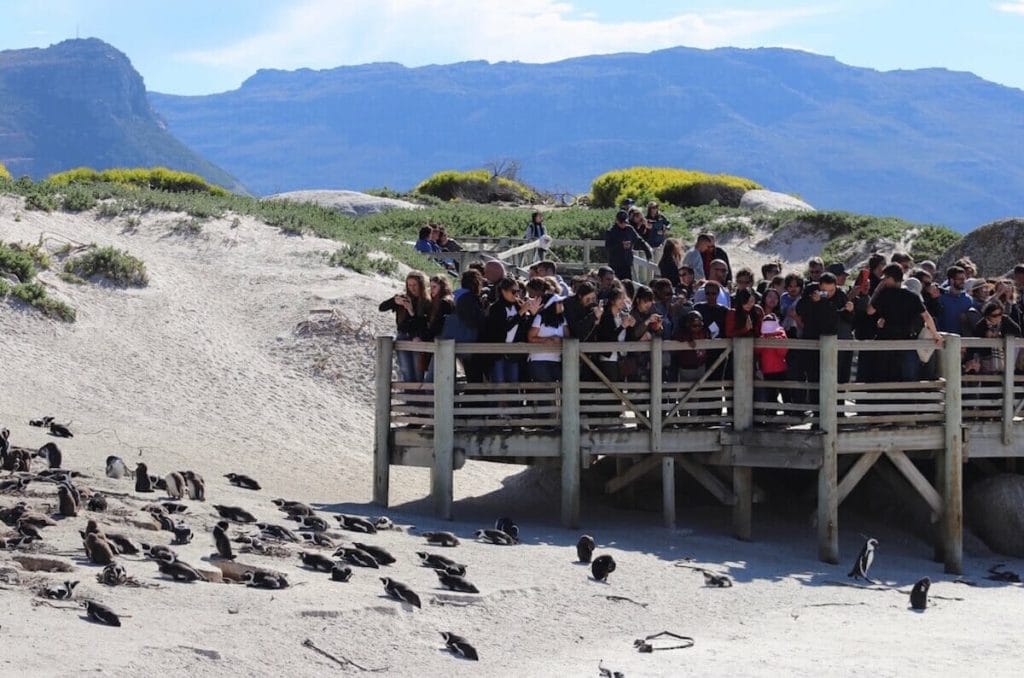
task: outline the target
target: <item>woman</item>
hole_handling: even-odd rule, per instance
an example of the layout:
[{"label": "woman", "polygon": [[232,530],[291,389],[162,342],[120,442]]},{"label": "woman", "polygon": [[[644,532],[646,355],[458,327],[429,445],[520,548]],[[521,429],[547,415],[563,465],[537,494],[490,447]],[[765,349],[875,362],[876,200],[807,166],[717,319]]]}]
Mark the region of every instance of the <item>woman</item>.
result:
[{"label": "woman", "polygon": [[[536,303],[524,302],[520,296],[519,286],[516,280],[509,276],[498,281],[497,286],[498,293],[497,300],[489,307],[484,324],[483,341],[493,343],[513,343],[525,341],[533,317],[532,312],[540,306]],[[522,356],[517,354],[496,355],[490,371],[490,378],[492,383],[518,383],[521,377]]]},{"label": "woman", "polygon": [[[396,339],[402,341],[422,341],[427,330],[430,301],[426,275],[420,271],[412,270],[407,276],[405,282],[405,292],[385,300],[378,306],[381,312],[394,312],[396,317]],[[430,354],[408,351],[397,351],[400,379],[404,382],[422,382],[425,369],[425,361],[418,358],[419,355],[427,356]]]},{"label": "woman", "polygon": [[704,324],[703,316],[697,311],[692,311],[684,317],[683,321],[674,338],[687,343],[691,346],[691,350],[675,351],[674,359],[679,380],[686,382],[694,382],[701,378],[706,370],[707,350],[696,348],[696,341],[710,339],[710,335]]},{"label": "woman", "polygon": [[633,227],[642,238],[646,241],[650,233],[650,227],[641,209],[634,206],[629,209],[628,223]]},{"label": "woman", "polygon": [[733,298],[732,308],[727,311],[725,321],[725,336],[729,338],[744,337],[760,337],[760,325],[765,312],[757,305],[753,291],[748,288],[737,290]]},{"label": "woman", "polygon": [[564,316],[564,310],[561,297],[549,292],[540,299],[540,310],[534,318],[527,335],[529,343],[545,345],[551,348],[551,352],[531,353],[528,357],[528,374],[533,382],[560,382],[561,372],[561,346],[562,338],[570,336]]},{"label": "woman", "polygon": [[[477,270],[469,269],[463,273],[460,279],[461,288],[455,293],[455,310],[446,323],[444,334],[445,338],[454,339],[458,342],[474,342],[478,340],[485,316],[482,297],[483,278]],[[461,363],[468,382],[479,383],[484,381],[484,375],[489,366],[489,357],[472,354],[456,354]]]},{"label": "woman", "polygon": [[674,288],[678,288],[682,283],[680,277],[680,267],[682,263],[683,251],[681,240],[671,238],[665,241],[663,252],[658,264],[661,277],[668,279],[672,284]]},{"label": "woman", "polygon": [[[981,312],[983,317],[974,327],[974,336],[987,339],[1002,338],[1008,336],[1019,337],[1021,333],[1021,328],[1005,314],[1001,303],[997,300],[991,300],[984,305]],[[980,363],[980,373],[985,374],[1002,374],[1005,358],[1003,347],[989,348],[974,348],[974,356]]]},{"label": "woman", "polygon": [[[635,325],[636,319],[629,312],[626,294],[622,288],[615,288],[611,292],[595,331],[595,340],[599,342],[625,342],[628,329]],[[606,377],[613,382],[619,382],[622,378],[619,362],[624,355],[617,351],[598,355],[598,365]]]},{"label": "woman", "polygon": [[531,213],[531,219],[524,234],[524,239],[528,241],[534,241],[539,239],[546,235],[546,229],[543,223],[543,212],[536,210]]},{"label": "woman", "polygon": [[780,303],[780,293],[772,287],[767,287],[764,293],[761,306],[765,318],[769,315],[773,315],[777,317],[781,314]]},{"label": "woman", "polygon": [[425,341],[431,341],[442,335],[445,319],[456,310],[450,283],[447,277],[437,275],[430,278],[430,310],[428,314],[426,333],[421,338]]}]

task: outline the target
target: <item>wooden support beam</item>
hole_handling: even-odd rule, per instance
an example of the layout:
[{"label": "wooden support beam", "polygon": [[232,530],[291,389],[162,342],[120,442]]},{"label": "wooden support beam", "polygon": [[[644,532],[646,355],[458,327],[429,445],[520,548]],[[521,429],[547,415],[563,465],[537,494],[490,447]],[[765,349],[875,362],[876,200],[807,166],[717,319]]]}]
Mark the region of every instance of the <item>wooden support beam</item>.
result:
[{"label": "wooden support beam", "polygon": [[562,341],[562,371],[561,394],[562,399],[561,462],[561,521],[564,528],[575,528],[579,527],[580,511],[580,484],[581,468],[580,445],[580,403],[579,380],[580,353],[579,340],[575,338],[567,338]]},{"label": "wooden support beam", "polygon": [[[934,470],[934,487],[941,492],[945,492],[945,481],[944,477],[945,469],[945,465],[943,460],[944,452],[938,455],[935,461]],[[933,560],[936,562],[945,562],[944,541],[941,523],[934,532],[933,553]]]},{"label": "wooden support beam", "polygon": [[662,457],[662,466],[661,470],[662,476],[663,510],[663,520],[666,528],[673,529],[676,527],[676,503],[675,462],[672,456],[666,455]]},{"label": "wooden support beam", "polygon": [[941,496],[907,456],[903,451],[886,451],[886,455],[903,476],[928,505],[933,513],[933,523],[943,514],[943,501]]},{"label": "wooden support beam", "polygon": [[825,335],[820,338],[819,411],[819,421],[823,436],[823,448],[822,465],[818,473],[818,500],[817,523],[819,560],[836,565],[839,560],[838,529],[837,455],[838,425],[836,405],[838,396],[838,351],[837,336]]},{"label": "wooden support beam", "polygon": [[659,457],[655,455],[649,455],[625,469],[618,475],[606,482],[604,489],[607,494],[613,494],[620,491],[659,466],[661,461]]},{"label": "wooden support beam", "polygon": [[944,506],[942,531],[945,572],[953,574],[962,574],[962,540],[963,518],[962,478],[963,448],[960,357],[960,336],[947,335],[941,357],[943,373],[946,383],[946,422],[944,455],[938,462],[944,465],[942,494]]},{"label": "wooden support beam", "polygon": [[859,457],[840,482],[837,487],[837,504],[841,504],[848,496],[860,481],[874,465],[883,453],[879,451],[864,453]]},{"label": "wooden support beam", "polygon": [[[663,338],[655,337],[651,341],[649,394],[650,444],[650,453],[655,454],[662,452],[662,435],[663,431],[662,420],[663,411],[662,396],[663,366]],[[666,528],[674,529],[676,525],[676,508],[675,463],[671,456],[663,456],[661,468],[662,478],[663,522]]]},{"label": "wooden support beam", "polygon": [[454,414],[455,342],[450,339],[440,339],[435,341],[434,364],[434,461],[431,472],[431,492],[435,514],[439,519],[452,520],[453,498],[453,477],[454,473],[453,458]]},{"label": "wooden support beam", "polygon": [[736,500],[733,506],[733,514],[734,536],[738,539],[745,541],[750,541],[752,537],[752,504],[753,488],[752,475],[753,471],[752,467],[735,466],[733,470],[733,490]]},{"label": "wooden support beam", "polygon": [[[734,338],[733,345],[733,432],[741,432],[749,430],[753,425],[754,357],[752,337]],[[753,467],[733,466],[733,492],[736,500],[733,506],[733,519],[734,535],[741,540],[749,541],[752,536]]]},{"label": "wooden support beam", "polygon": [[684,404],[689,401],[705,382],[708,381],[713,372],[726,360],[731,353],[732,349],[731,345],[724,349],[721,355],[706,370],[704,375],[694,383],[682,397],[664,417],[663,423],[675,415]]},{"label": "wooden support beam", "polygon": [[1011,445],[1013,441],[1013,433],[1015,372],[1016,354],[1017,345],[1014,337],[1008,335],[1003,338],[1004,366],[1002,377],[1003,394],[1002,409],[1002,441],[1004,445]]},{"label": "wooden support beam", "polygon": [[389,504],[389,489],[391,452],[389,447],[392,370],[394,352],[393,347],[394,339],[389,336],[377,337],[375,377],[375,418],[373,502],[378,505],[387,508]]},{"label": "wooden support beam", "polygon": [[634,405],[630,399],[607,378],[596,364],[585,354],[580,353],[580,358],[605,386],[610,389],[613,394],[616,395],[625,406],[634,413],[637,421],[650,428],[651,424],[648,418]]},{"label": "wooden support beam", "polygon": [[731,506],[735,505],[736,499],[735,493],[704,466],[685,455],[677,455],[676,461],[680,467],[695,479],[717,499],[723,504]]}]

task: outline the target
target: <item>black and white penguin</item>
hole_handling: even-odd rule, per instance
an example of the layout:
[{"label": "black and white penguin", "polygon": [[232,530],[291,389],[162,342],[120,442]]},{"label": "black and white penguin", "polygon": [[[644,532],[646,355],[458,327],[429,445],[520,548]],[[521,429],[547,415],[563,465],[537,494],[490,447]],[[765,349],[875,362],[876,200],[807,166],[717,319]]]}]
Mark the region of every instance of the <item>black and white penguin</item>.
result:
[{"label": "black and white penguin", "polygon": [[188,506],[177,502],[169,501],[164,501],[158,507],[168,514],[184,513],[188,511]]},{"label": "black and white penguin", "polygon": [[234,506],[213,505],[213,507],[221,517],[230,521],[244,523],[257,523],[257,518],[243,508]]},{"label": "black and white penguin", "polygon": [[19,520],[16,526],[19,535],[30,538],[34,540],[42,540],[43,538],[40,529],[31,523],[24,520]]},{"label": "black and white penguin", "polygon": [[360,567],[379,569],[379,565],[375,558],[369,553],[359,548],[351,548],[342,546],[334,552],[334,556],[343,558],[348,563]]},{"label": "black and white penguin", "polygon": [[282,574],[277,574],[259,570],[257,571],[244,571],[241,577],[241,582],[250,587],[275,590],[289,588],[289,583],[287,577]]},{"label": "black and white penguin", "polygon": [[395,526],[393,522],[389,517],[385,516],[379,516],[374,522],[375,528],[379,531],[383,531],[394,530]]},{"label": "black and white penguin", "polygon": [[329,526],[327,522],[318,516],[312,515],[294,516],[290,515],[289,519],[298,521],[300,524],[299,530],[310,530],[318,532],[323,532],[328,530]]},{"label": "black and white penguin", "polygon": [[159,544],[153,545],[142,543],[140,545],[145,556],[155,560],[163,559],[166,560],[172,560],[177,559],[177,553],[168,546]]},{"label": "black and white penguin", "polygon": [[321,532],[303,532],[301,535],[303,539],[317,546],[328,548],[334,548],[335,546],[334,542],[325,534]]},{"label": "black and white penguin", "polygon": [[47,416],[39,419],[33,419],[28,422],[30,426],[44,428],[49,426],[51,422],[53,422],[55,418],[51,416]]},{"label": "black and white penguin", "polygon": [[119,456],[111,455],[106,458],[105,473],[107,477],[117,479],[118,479],[128,476],[128,470],[124,461]]},{"label": "black and white penguin", "polygon": [[281,498],[276,498],[271,501],[280,510],[290,516],[296,516],[313,515],[313,509],[304,503],[297,501],[286,500]]},{"label": "black and white penguin", "polygon": [[506,533],[518,542],[519,538],[519,527],[508,517],[501,517],[495,521],[495,529]]},{"label": "black and white penguin", "polygon": [[928,598],[928,593],[931,583],[930,578],[924,577],[916,582],[913,587],[910,596],[910,600],[911,608],[919,611],[923,611],[927,608]]},{"label": "black and white penguin", "polygon": [[174,532],[176,524],[167,513],[154,513],[154,517],[158,520],[161,530],[170,532]]},{"label": "black and white penguin", "polygon": [[875,538],[868,538],[863,546],[847,577],[861,578],[871,583],[875,582],[869,578],[869,571],[875,557],[875,552],[878,542]]},{"label": "black and white penguin", "polygon": [[475,661],[479,660],[477,651],[465,638],[450,632],[440,632],[446,644],[446,648],[454,654],[469,660]]},{"label": "black and white penguin", "polygon": [[105,533],[101,535],[111,546],[115,550],[117,554],[130,555],[135,555],[139,553],[139,549],[131,539],[124,535],[117,533]]},{"label": "black and white penguin", "polygon": [[108,502],[105,496],[99,493],[95,493],[88,499],[86,507],[88,511],[101,512],[108,510]]},{"label": "black and white penguin", "polygon": [[185,522],[177,522],[174,526],[172,531],[174,535],[172,544],[177,545],[184,545],[190,543],[194,537],[192,529]]},{"label": "black and white penguin", "polygon": [[398,561],[396,558],[386,550],[378,546],[370,545],[356,542],[352,542],[355,547],[369,554],[381,565],[390,565]]},{"label": "black and white penguin", "polygon": [[157,558],[158,571],[163,574],[170,577],[175,581],[193,582],[194,581],[206,581],[205,576],[193,567],[175,557],[169,561],[167,558]]},{"label": "black and white penguin", "polygon": [[213,527],[213,535],[218,555],[223,559],[232,560],[236,557],[232,552],[230,540],[227,533],[229,522],[221,520]]},{"label": "black and white penguin", "polygon": [[205,502],[206,496],[205,479],[199,474],[190,470],[186,470],[181,472],[185,480],[185,490],[190,500]]},{"label": "black and white penguin", "polygon": [[726,588],[733,586],[733,582],[727,575],[714,573],[707,571],[702,571],[705,583],[705,585],[709,587]]},{"label": "black and white penguin", "polygon": [[265,538],[275,539],[280,541],[299,542],[300,538],[293,532],[284,526],[262,522],[255,523]]},{"label": "black and white penguin", "polygon": [[254,479],[245,475],[233,473],[228,473],[223,476],[228,479],[230,484],[237,486],[244,489],[255,490],[260,490],[262,489],[259,483]]},{"label": "black and white penguin", "polygon": [[304,551],[300,551],[298,555],[304,565],[309,568],[320,571],[329,572],[332,570],[336,563],[331,559],[318,553]]},{"label": "black and white penguin", "polygon": [[120,617],[108,607],[95,601],[85,601],[85,605],[87,616],[92,620],[98,623],[110,626],[121,627]]},{"label": "black and white penguin", "polygon": [[500,530],[488,529],[478,529],[475,533],[476,539],[498,545],[513,545],[518,543],[514,537]]},{"label": "black and white penguin", "polygon": [[616,567],[616,563],[611,555],[603,555],[593,560],[591,568],[592,574],[595,580],[605,582],[610,573],[615,571]]},{"label": "black and white penguin", "polygon": [[135,486],[135,491],[141,493],[150,493],[154,491],[153,486],[148,471],[147,465],[143,462],[138,462],[135,471],[135,477],[136,481]]},{"label": "black and white penguin", "polygon": [[460,541],[453,533],[445,531],[433,531],[429,532],[423,532],[422,535],[428,543],[445,547],[454,547],[459,545]]},{"label": "black and white penguin", "polygon": [[425,552],[415,552],[420,559],[423,566],[436,570],[442,569],[449,573],[464,576],[466,572],[466,566],[458,563],[444,556]]},{"label": "black and white penguin", "polygon": [[114,561],[114,551],[110,543],[98,533],[87,533],[84,546],[87,556],[92,563],[100,565],[107,565]]},{"label": "black and white penguin", "polygon": [[24,491],[31,482],[31,479],[27,477],[19,477],[6,480],[0,482],[0,493],[12,493]]},{"label": "black and white penguin", "polygon": [[370,534],[375,534],[377,531],[375,525],[369,520],[361,516],[341,514],[333,517],[339,522],[341,528],[347,530]]},{"label": "black and white penguin", "polygon": [[77,516],[79,507],[71,490],[68,485],[60,485],[58,488],[58,510],[60,514],[66,517],[72,517]]},{"label": "black and white penguin", "polygon": [[97,582],[110,586],[117,586],[126,583],[128,579],[127,572],[123,566],[115,562],[106,565],[97,577]]},{"label": "black and white penguin", "polygon": [[403,583],[387,577],[380,578],[384,586],[385,591],[388,595],[397,600],[414,606],[418,608],[422,608],[421,602],[419,596],[406,585]]},{"label": "black and white penguin", "polygon": [[166,475],[164,479],[167,494],[170,499],[179,500],[185,496],[185,481],[184,476],[179,472],[173,471]]},{"label": "black and white penguin", "polygon": [[61,468],[62,460],[62,453],[59,447],[54,442],[48,442],[37,450],[33,456],[37,458],[41,458],[46,460],[49,468],[54,469]]},{"label": "black and white penguin", "polygon": [[73,438],[73,435],[68,426],[68,425],[59,424],[51,421],[49,424],[49,433],[55,437],[68,438]]},{"label": "black and white penguin", "polygon": [[73,594],[73,589],[78,585],[79,581],[66,581],[62,583],[64,584],[48,586],[41,591],[42,595],[47,598],[59,600],[66,600],[72,598]]},{"label": "black and white penguin", "polygon": [[0,549],[16,549],[22,546],[31,544],[34,540],[33,538],[25,536],[18,536],[16,537],[0,538]]},{"label": "black and white penguin", "polygon": [[449,574],[446,570],[438,569],[435,572],[441,585],[451,590],[464,593],[479,593],[479,590],[471,583],[462,576],[453,574]]},{"label": "black and white penguin", "polygon": [[579,563],[590,563],[596,546],[594,539],[589,535],[582,535],[576,545],[577,554]]},{"label": "black and white penguin", "polygon": [[346,565],[336,564],[331,571],[331,578],[333,581],[348,582],[351,578],[353,573],[352,568]]},{"label": "black and white penguin", "polygon": [[9,429],[0,427],[0,470],[12,470],[13,466],[9,457],[10,447],[9,437],[10,433]]}]

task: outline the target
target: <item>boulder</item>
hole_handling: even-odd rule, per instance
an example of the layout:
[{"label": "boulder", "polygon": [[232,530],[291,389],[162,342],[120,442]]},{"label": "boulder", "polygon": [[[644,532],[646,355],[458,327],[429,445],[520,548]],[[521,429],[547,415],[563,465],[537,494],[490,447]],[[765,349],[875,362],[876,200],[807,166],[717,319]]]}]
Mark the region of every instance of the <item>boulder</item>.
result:
[{"label": "boulder", "polygon": [[967,518],[973,530],[993,551],[1019,558],[1024,557],[1024,475],[1012,474],[1000,474],[980,481],[969,487],[966,493]]},{"label": "boulder", "polygon": [[800,199],[788,194],[765,190],[750,190],[744,193],[740,201],[740,208],[756,211],[774,212],[787,210],[792,211],[814,211],[813,207]]},{"label": "boulder", "polygon": [[977,266],[982,277],[996,277],[1012,271],[1015,265],[1024,261],[1024,218],[1010,218],[989,223],[970,232],[958,243],[945,252],[938,263],[939,270],[943,270],[965,255],[969,257]]},{"label": "boulder", "polygon": [[393,209],[419,209],[423,206],[400,200],[374,196],[364,193],[345,190],[301,190],[272,195],[265,198],[267,200],[287,200],[295,202],[311,202],[349,216],[355,217],[382,212]]}]

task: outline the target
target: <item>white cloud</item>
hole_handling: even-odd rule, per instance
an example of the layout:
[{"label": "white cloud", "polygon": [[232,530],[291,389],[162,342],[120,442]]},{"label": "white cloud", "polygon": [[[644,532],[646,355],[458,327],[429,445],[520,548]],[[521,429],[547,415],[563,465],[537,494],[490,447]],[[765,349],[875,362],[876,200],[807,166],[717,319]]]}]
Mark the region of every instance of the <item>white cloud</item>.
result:
[{"label": "white cloud", "polygon": [[996,9],[1001,12],[1014,13],[1024,15],[1024,0],[1014,0],[1011,2],[1004,2],[996,5]]},{"label": "white cloud", "polygon": [[679,45],[704,48],[723,46],[754,46],[760,34],[797,21],[833,11],[820,6],[758,10],[722,10],[682,13],[663,19],[603,23],[591,13],[578,12],[572,4],[553,0],[401,0],[308,0],[291,6],[273,19],[270,28],[258,34],[218,48],[183,52],[176,58],[227,71],[250,73],[261,67],[290,68],[324,68],[375,61],[397,61],[410,66],[473,59],[548,62],[581,55],[632,51],[643,52]]}]

